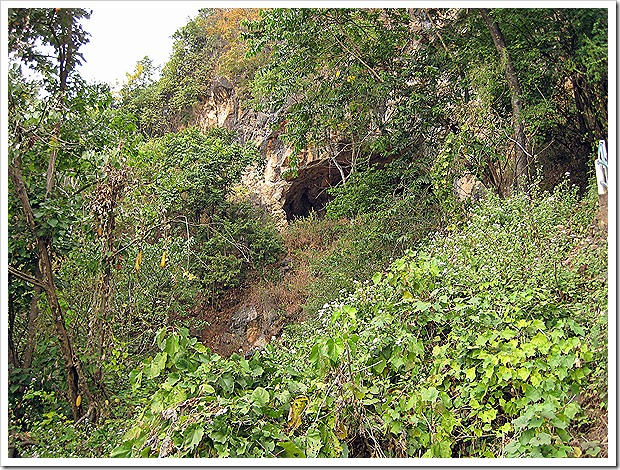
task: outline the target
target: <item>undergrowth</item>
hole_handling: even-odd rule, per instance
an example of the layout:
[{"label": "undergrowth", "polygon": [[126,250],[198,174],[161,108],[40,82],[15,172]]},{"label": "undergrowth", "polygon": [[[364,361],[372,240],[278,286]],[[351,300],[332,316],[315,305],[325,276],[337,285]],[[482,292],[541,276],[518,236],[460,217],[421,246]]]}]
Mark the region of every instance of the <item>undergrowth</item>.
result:
[{"label": "undergrowth", "polygon": [[[142,457],[557,457],[605,456],[604,438],[592,439],[595,417],[606,414],[607,388],[607,243],[592,225],[597,198],[593,190],[581,201],[573,189],[562,186],[554,192],[516,196],[503,201],[490,196],[473,208],[468,220],[449,226],[364,280],[352,282],[352,289],[324,303],[306,322],[288,326],[282,336],[249,358],[234,354],[226,360],[206,348],[184,329],[160,329],[154,341],[158,352],[129,374],[131,389],[110,398],[106,422],[95,430],[86,423],[72,424],[59,413],[50,413],[31,427],[34,443],[20,447],[23,456]],[[299,240],[299,248],[339,243],[343,223],[331,221],[322,234]]]},{"label": "undergrowth", "polygon": [[295,241],[291,249],[303,263],[307,264],[314,280],[308,287],[308,297],[304,307],[306,314],[310,317],[314,316],[324,303],[332,300],[343,293],[352,291],[355,287],[355,283],[369,278],[376,272],[384,269],[395,259],[403,255],[407,249],[413,248],[444,223],[445,215],[431,195],[424,193],[412,195],[402,195],[389,198],[391,203],[378,206],[370,212],[362,212],[346,217],[321,219],[313,215],[305,219],[299,220],[291,225],[287,238]]},{"label": "undergrowth", "polygon": [[394,261],[389,268],[356,285],[353,291],[325,304],[311,320],[288,328],[283,337],[248,359],[236,355],[224,360],[188,336],[187,330],[160,331],[155,339],[160,352],[132,373],[131,380],[140,405],[111,456],[240,457],[334,457],[361,456],[398,457],[568,457],[601,454],[600,446],[581,448],[575,434],[586,420],[584,397],[594,393],[606,396],[606,243],[592,243],[591,223],[595,205],[592,194],[581,202],[571,188],[561,187],[552,194],[519,195],[504,201],[491,197],[473,209],[470,219],[447,233],[436,233],[428,243]]}]

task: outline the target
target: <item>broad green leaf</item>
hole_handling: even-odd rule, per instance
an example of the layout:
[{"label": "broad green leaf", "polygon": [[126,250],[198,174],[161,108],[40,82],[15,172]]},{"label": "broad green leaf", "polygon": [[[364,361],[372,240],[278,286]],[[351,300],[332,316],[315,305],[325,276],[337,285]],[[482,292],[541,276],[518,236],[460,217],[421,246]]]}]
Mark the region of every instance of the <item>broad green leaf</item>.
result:
[{"label": "broad green leaf", "polygon": [[581,409],[579,405],[580,404],[574,403],[576,402],[571,402],[564,408],[563,412],[569,419],[573,419]]},{"label": "broad green leaf", "polygon": [[316,458],[323,445],[322,443],[320,431],[316,428],[312,428],[308,430],[306,437],[306,446],[305,453],[307,458]]},{"label": "broad green leaf", "polygon": [[167,339],[166,338],[164,351],[171,357],[172,357],[176,354],[179,349],[179,337],[176,335],[171,335]]},{"label": "broad green leaf", "polygon": [[510,422],[506,422],[506,423],[499,427],[498,429],[503,433],[509,433],[513,431],[513,426]]},{"label": "broad green leaf", "polygon": [[420,390],[420,394],[421,398],[423,401],[432,403],[435,402],[439,395],[439,391],[434,387],[430,387],[428,388],[424,388]]},{"label": "broad green leaf", "polygon": [[215,390],[214,387],[209,384],[205,383],[206,384],[202,384],[201,388],[204,393],[209,395],[213,395],[215,394]]},{"label": "broad green leaf", "polygon": [[185,439],[184,440],[184,446],[190,450],[191,450],[199,444],[202,439],[204,435],[204,428],[199,425],[186,428],[184,435]]},{"label": "broad green leaf", "polygon": [[424,346],[423,342],[417,339],[412,339],[409,343],[409,347],[408,347],[410,352],[418,356],[423,355],[424,353]]},{"label": "broad green leaf", "polygon": [[478,413],[478,416],[483,423],[489,423],[494,419],[496,418],[497,414],[497,410],[493,408],[491,408]]},{"label": "broad green leaf", "polygon": [[130,373],[129,377],[132,389],[133,392],[138,391],[137,390],[141,385],[143,373],[142,369],[135,369],[130,372]]},{"label": "broad green leaf", "polygon": [[278,442],[278,445],[284,449],[284,453],[285,457],[292,458],[305,458],[306,456],[302,450],[295,444],[291,441],[286,441],[282,442]]},{"label": "broad green leaf", "polygon": [[529,427],[529,424],[535,412],[532,408],[528,408],[522,415],[512,421],[512,423],[515,427],[517,429],[521,429]]},{"label": "broad green leaf", "polygon": [[530,374],[529,370],[523,367],[517,369],[516,372],[517,377],[523,381],[524,381],[528,378]]},{"label": "broad green leaf", "polygon": [[150,370],[148,376],[150,378],[155,378],[159,376],[161,372],[165,369],[167,358],[167,354],[164,352],[158,352],[151,362],[150,366]]},{"label": "broad green leaf", "polygon": [[530,324],[530,322],[526,320],[522,319],[519,319],[516,324],[517,328],[525,328],[529,326]]},{"label": "broad green leaf", "polygon": [[529,342],[521,345],[521,348],[526,357],[532,357],[536,355],[536,347],[533,343]]},{"label": "broad green leaf", "polygon": [[156,333],[154,340],[154,344],[157,344],[161,351],[162,350],[163,350],[165,346],[165,336],[167,332],[167,328],[163,327]]},{"label": "broad green leaf", "polygon": [[131,457],[131,453],[133,445],[133,441],[127,441],[122,444],[111,451],[110,458],[126,458]]},{"label": "broad green leaf", "polygon": [[312,364],[318,365],[320,353],[320,346],[319,344],[315,344],[312,348],[309,356],[308,359]]},{"label": "broad green leaf", "polygon": [[547,354],[551,345],[549,339],[541,331],[532,338],[530,342],[543,354]]},{"label": "broad green leaf", "polygon": [[225,374],[220,377],[219,381],[218,381],[223,390],[227,392],[232,392],[234,388],[234,381],[232,377],[228,374]]},{"label": "broad green leaf", "polygon": [[301,418],[302,414],[306,407],[308,403],[308,397],[304,396],[300,396],[291,401],[288,417],[288,424],[292,429],[296,429],[301,423]]},{"label": "broad green leaf", "polygon": [[426,302],[419,300],[417,300],[413,305],[412,307],[414,311],[418,312],[422,312],[427,311],[429,310],[432,304],[430,302]]},{"label": "broad green leaf", "polygon": [[357,308],[354,307],[349,305],[345,305],[342,307],[342,311],[348,315],[352,320],[355,320],[356,318]]},{"label": "broad green leaf", "polygon": [[150,411],[156,414],[162,411],[166,408],[164,404],[164,399],[163,390],[158,390],[152,397],[151,402]]},{"label": "broad green leaf", "polygon": [[499,335],[502,339],[508,339],[512,338],[516,335],[516,331],[513,330],[509,328],[505,328],[507,329],[502,330]]},{"label": "broad green leaf", "polygon": [[467,380],[472,381],[476,378],[476,367],[472,367],[466,370],[466,376]]},{"label": "broad green leaf", "polygon": [[339,360],[345,349],[344,344],[342,338],[338,338],[334,339],[330,337],[327,341],[328,356],[333,363],[337,363]]},{"label": "broad green leaf", "polygon": [[538,388],[540,385],[542,381],[542,379],[541,374],[537,371],[535,371],[531,373],[530,378],[530,382],[534,387]]},{"label": "broad green leaf", "polygon": [[497,372],[498,377],[502,380],[506,381],[510,381],[513,375],[511,369],[507,367],[503,366],[499,366]]},{"label": "broad green leaf", "polygon": [[191,366],[191,362],[190,361],[187,357],[181,356],[175,361],[175,365],[178,369],[183,370],[189,370]]},{"label": "broad green leaf", "polygon": [[251,394],[251,398],[253,402],[260,406],[264,406],[268,404],[270,400],[270,396],[269,392],[265,389],[261,387],[257,387]]},{"label": "broad green leaf", "polygon": [[180,377],[178,373],[176,372],[172,372],[170,373],[169,373],[166,381],[169,385],[174,386],[180,379]]},{"label": "broad green leaf", "polygon": [[537,446],[547,445],[551,444],[551,437],[549,434],[542,432],[544,433],[539,433],[535,436],[529,441],[530,445]]}]

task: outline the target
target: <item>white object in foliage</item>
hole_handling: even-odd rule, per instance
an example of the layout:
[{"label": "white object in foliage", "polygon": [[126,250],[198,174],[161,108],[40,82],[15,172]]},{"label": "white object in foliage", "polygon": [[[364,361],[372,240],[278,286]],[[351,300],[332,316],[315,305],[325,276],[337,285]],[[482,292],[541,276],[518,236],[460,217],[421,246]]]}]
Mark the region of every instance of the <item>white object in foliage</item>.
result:
[{"label": "white object in foliage", "polygon": [[598,156],[595,162],[596,173],[598,190],[598,194],[606,194],[608,186],[608,165],[606,145],[604,140],[600,140],[598,148]]}]

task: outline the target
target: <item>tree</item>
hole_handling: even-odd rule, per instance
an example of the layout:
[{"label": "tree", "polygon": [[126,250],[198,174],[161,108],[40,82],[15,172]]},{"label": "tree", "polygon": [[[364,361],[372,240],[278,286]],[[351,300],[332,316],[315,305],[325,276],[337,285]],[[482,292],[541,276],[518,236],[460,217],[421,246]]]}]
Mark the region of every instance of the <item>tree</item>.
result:
[{"label": "tree", "polygon": [[[415,73],[425,76],[425,71],[405,67],[402,61],[402,53],[410,47],[407,13],[403,10],[329,9],[277,9],[261,11],[261,20],[250,23],[248,33],[244,36],[249,40],[251,53],[267,50],[270,54],[270,63],[258,71],[253,80],[252,88],[259,106],[273,112],[279,112],[281,124],[286,122],[283,138],[293,145],[298,154],[310,147],[320,155],[331,159],[342,175],[342,182],[346,179],[338,163],[348,160],[348,164],[354,167],[359,157],[371,151],[388,151],[395,145],[407,146],[410,142],[399,142],[397,135],[404,136],[411,128],[404,130],[399,124],[421,125],[425,119],[416,119],[409,113],[414,100],[419,97],[412,89],[412,78]],[[416,107],[419,111],[426,103]]]},{"label": "tree", "polygon": [[[90,13],[82,9],[70,9],[57,8],[53,9],[10,9],[9,27],[10,51],[16,54],[18,58],[28,64],[33,64],[39,73],[43,75],[57,102],[56,107],[59,114],[54,129],[55,133],[53,137],[55,141],[59,139],[69,76],[76,65],[80,64],[82,56],[78,51],[80,46],[88,41],[88,34],[83,29],[80,23],[81,18],[90,18]],[[46,179],[46,196],[50,193],[54,185],[55,167],[58,154],[58,146],[51,148]],[[51,46],[55,53],[51,57],[38,49],[36,41],[41,41],[42,46]]]},{"label": "tree", "polygon": [[527,168],[528,166],[526,148],[527,146],[525,137],[522,107],[522,95],[520,83],[518,78],[502,32],[497,22],[492,16],[489,10],[482,8],[479,11],[489,29],[494,44],[500,57],[500,63],[504,71],[510,91],[513,124],[515,137],[514,141],[517,147],[515,151],[514,165],[513,188],[518,191],[520,179],[527,176]]},{"label": "tree", "polygon": [[[446,58],[442,80],[453,85],[446,112],[437,115],[443,127],[450,131],[439,146],[440,152],[436,165],[438,174],[444,175],[439,183],[448,192],[452,179],[466,171],[476,174],[485,184],[502,196],[512,192],[516,163],[516,151],[527,151],[527,175],[542,175],[541,186],[550,190],[569,170],[571,181],[585,189],[593,142],[606,136],[607,11],[594,9],[492,9],[488,16],[501,30],[505,48],[501,48],[512,62],[511,83],[507,78],[506,71],[487,24],[478,10],[439,10],[429,9],[424,11],[428,18],[429,32],[439,38],[430,54],[437,56],[444,48]],[[517,145],[521,131],[521,127],[526,145]],[[520,97],[520,108],[515,112],[515,95]],[[520,115],[521,126],[516,127],[515,117]]]},{"label": "tree", "polygon": [[269,51],[271,61],[257,72],[251,86],[259,106],[278,113],[284,132],[282,136],[300,152],[309,147],[325,156],[356,148],[365,156],[376,153],[406,156],[427,166],[435,165],[442,190],[451,191],[453,177],[471,171],[502,196],[512,192],[517,181],[543,168],[547,184],[556,184],[557,165],[565,166],[584,187],[587,161],[594,135],[604,138],[606,131],[606,37],[607,31],[606,10],[586,9],[495,9],[481,12],[477,9],[410,9],[405,10],[293,9],[272,9],[261,12],[261,20],[252,22],[246,35],[251,51]]},{"label": "tree", "polygon": [[[101,166],[122,160],[122,154],[130,153],[135,127],[115,111],[111,110],[112,98],[108,86],[86,85],[74,71],[80,57],[78,48],[87,41],[87,34],[82,28],[80,21],[89,17],[89,13],[81,9],[18,9],[9,11],[11,64],[9,76],[9,177],[14,196],[10,200],[10,261],[9,271],[14,279],[19,279],[36,286],[31,301],[27,340],[22,365],[30,366],[34,340],[33,327],[37,312],[38,288],[43,291],[65,367],[69,401],[74,419],[78,420],[87,416],[92,421],[97,421],[98,395],[90,388],[102,389],[97,376],[88,376],[83,356],[71,334],[68,313],[73,317],[58,283],[59,269],[66,256],[78,242],[74,237],[80,231],[77,227],[84,219],[84,194],[97,183]],[[20,68],[29,65],[34,79],[24,77]],[[13,297],[9,304],[17,305]],[[17,232],[20,227],[26,230],[22,233]],[[99,363],[102,355],[98,347]],[[48,47],[42,53],[41,45]]]},{"label": "tree", "polygon": [[152,118],[148,114],[148,110],[153,107],[155,100],[155,90],[156,80],[154,75],[158,72],[158,68],[154,66],[151,59],[147,56],[137,62],[134,73],[126,73],[126,81],[120,90],[120,107],[127,112],[131,113],[137,118],[140,128],[144,135],[148,135],[149,131],[148,124]]},{"label": "tree", "polygon": [[198,14],[175,32],[172,54],[161,70],[161,75],[157,80],[153,77],[155,69],[147,57],[137,63],[134,73],[128,74],[127,79],[121,90],[121,106],[135,114],[139,119],[141,132],[150,137],[160,137],[169,132],[174,132],[195,124],[201,108],[211,95],[213,79],[218,76],[224,76],[235,85],[237,96],[246,94],[248,81],[264,58],[261,54],[251,58],[245,56],[246,44],[238,39],[245,21],[259,16],[256,9],[246,9],[223,8],[219,9],[201,9]]}]

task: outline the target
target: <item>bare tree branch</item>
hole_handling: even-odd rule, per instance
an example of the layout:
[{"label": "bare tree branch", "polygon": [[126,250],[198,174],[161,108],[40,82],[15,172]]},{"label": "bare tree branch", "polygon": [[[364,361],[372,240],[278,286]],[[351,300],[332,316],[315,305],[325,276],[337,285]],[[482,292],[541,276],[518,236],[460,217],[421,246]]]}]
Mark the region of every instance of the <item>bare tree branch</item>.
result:
[{"label": "bare tree branch", "polygon": [[46,288],[48,287],[45,283],[40,281],[34,277],[19,270],[9,265],[8,268],[9,273],[10,273],[23,280],[34,285],[42,288]]}]

